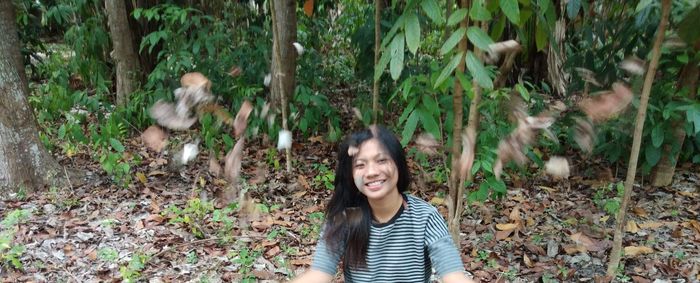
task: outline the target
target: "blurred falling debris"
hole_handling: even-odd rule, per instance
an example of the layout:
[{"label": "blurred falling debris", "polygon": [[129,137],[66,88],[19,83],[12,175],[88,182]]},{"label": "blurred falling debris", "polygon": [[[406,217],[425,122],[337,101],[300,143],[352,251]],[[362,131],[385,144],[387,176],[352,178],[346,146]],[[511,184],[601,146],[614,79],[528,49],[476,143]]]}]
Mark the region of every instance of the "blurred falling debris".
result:
[{"label": "blurred falling debris", "polygon": [[303,46],[299,43],[298,42],[294,42],[293,45],[296,50],[296,51],[299,56],[303,55],[304,51],[304,50]]},{"label": "blurred falling debris", "polygon": [[476,133],[473,131],[468,129],[462,133],[462,150],[459,161],[459,168],[460,184],[464,183],[467,179],[472,168],[475,156],[475,141]]},{"label": "blurred falling debris", "polygon": [[612,91],[606,91],[594,97],[587,98],[578,103],[580,108],[593,122],[602,122],[618,114],[629,105],[633,98],[633,94],[630,89],[621,83],[614,83]]},{"label": "blurred falling debris", "polygon": [[292,144],[292,135],[290,131],[286,130],[280,130],[278,137],[277,149],[280,150],[286,149],[290,149]]},{"label": "blurred falling debris", "polygon": [[151,107],[149,112],[150,116],[157,121],[158,124],[169,129],[174,130],[184,130],[188,129],[197,121],[197,117],[181,117],[176,114],[175,107],[172,103],[168,103],[164,101],[160,100]]},{"label": "blurred falling debris", "polygon": [[415,143],[416,147],[419,151],[424,153],[428,155],[433,155],[437,154],[440,147],[439,143],[432,134],[428,133],[422,133],[416,138]]},{"label": "blurred falling debris", "polygon": [[225,157],[224,170],[224,176],[227,181],[234,186],[238,185],[237,184],[238,178],[240,174],[243,154],[243,150],[245,145],[245,137],[241,137],[236,143],[232,149]]},{"label": "blurred falling debris", "polygon": [[500,56],[506,54],[519,51],[521,48],[520,44],[514,40],[508,40],[506,41],[498,42],[489,45],[489,50],[487,50],[488,57],[487,58],[487,62],[492,63],[497,62],[500,58]]},{"label": "blurred falling debris", "polygon": [[247,121],[249,116],[253,109],[253,105],[249,101],[245,100],[241,106],[235,118],[233,123],[234,131],[234,137],[240,137],[244,133],[247,126]]},{"label": "blurred falling debris", "polygon": [[620,68],[632,74],[641,76],[645,73],[646,69],[646,63],[642,60],[635,56],[630,56],[626,58],[620,63]]},{"label": "blurred falling debris", "polygon": [[558,156],[552,156],[545,164],[545,172],[556,179],[567,179],[570,175],[570,170],[568,161],[566,158]]},{"label": "blurred falling debris", "polygon": [[161,128],[156,125],[153,125],[148,128],[141,134],[141,138],[144,144],[150,149],[156,152],[161,152],[162,150],[168,142],[168,134],[164,132]]},{"label": "blurred falling debris", "polygon": [[603,86],[596,80],[595,75],[592,71],[585,68],[577,67],[575,69],[579,75],[582,79],[582,80],[586,82],[594,85],[598,87]]},{"label": "blurred falling debris", "polygon": [[592,153],[593,147],[595,143],[595,133],[593,125],[588,119],[584,118],[577,117],[573,119],[575,119],[574,138],[581,150],[587,153]]}]

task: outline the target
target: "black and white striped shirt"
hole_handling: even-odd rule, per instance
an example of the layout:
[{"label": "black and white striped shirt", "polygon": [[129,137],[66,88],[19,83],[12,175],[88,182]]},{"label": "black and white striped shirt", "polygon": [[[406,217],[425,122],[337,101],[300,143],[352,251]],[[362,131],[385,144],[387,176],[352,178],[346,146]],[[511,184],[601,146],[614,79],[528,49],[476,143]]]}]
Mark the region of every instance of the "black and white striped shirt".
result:
[{"label": "black and white striped shirt", "polygon": [[[418,198],[408,195],[404,195],[406,203],[389,222],[380,224],[372,224],[370,231],[370,238],[366,261],[368,267],[360,269],[344,269],[345,282],[428,282],[433,268],[439,277],[455,271],[463,272],[464,268],[460,255],[449,234],[444,220],[435,207]],[[335,275],[342,254],[330,252],[322,235],[318,242],[312,265],[312,269]],[[343,252],[345,247],[340,247]]]}]

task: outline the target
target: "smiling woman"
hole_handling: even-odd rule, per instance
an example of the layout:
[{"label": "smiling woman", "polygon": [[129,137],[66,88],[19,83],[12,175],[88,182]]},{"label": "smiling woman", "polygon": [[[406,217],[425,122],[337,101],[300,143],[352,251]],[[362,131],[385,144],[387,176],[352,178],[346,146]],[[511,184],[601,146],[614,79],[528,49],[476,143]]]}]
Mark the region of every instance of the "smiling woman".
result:
[{"label": "smiling woman", "polygon": [[399,142],[391,132],[380,126],[374,126],[350,135],[339,148],[334,193],[326,209],[326,221],[321,237],[318,242],[311,270],[296,278],[293,282],[330,282],[336,273],[341,257],[344,263],[344,278],[346,282],[428,282],[434,269],[443,282],[473,282],[464,275],[464,269],[458,249],[454,246],[443,218],[436,209],[421,199],[405,194],[410,182],[410,175],[403,150]]}]

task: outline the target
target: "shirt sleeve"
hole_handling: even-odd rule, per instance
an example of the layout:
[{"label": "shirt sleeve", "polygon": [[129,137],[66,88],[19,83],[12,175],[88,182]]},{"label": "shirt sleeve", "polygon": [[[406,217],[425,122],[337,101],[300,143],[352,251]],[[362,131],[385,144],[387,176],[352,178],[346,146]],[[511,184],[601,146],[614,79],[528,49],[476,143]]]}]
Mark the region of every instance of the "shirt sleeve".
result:
[{"label": "shirt sleeve", "polygon": [[[335,252],[330,250],[322,232],[319,237],[316,247],[316,249],[311,267],[311,269],[321,271],[330,275],[335,276],[338,266],[342,252]],[[344,251],[344,247],[340,247],[340,251]]]},{"label": "shirt sleeve", "polygon": [[446,226],[445,221],[435,208],[428,218],[426,226],[426,245],[432,265],[440,278],[447,274],[454,272],[464,272],[464,268],[459,251],[455,246]]}]

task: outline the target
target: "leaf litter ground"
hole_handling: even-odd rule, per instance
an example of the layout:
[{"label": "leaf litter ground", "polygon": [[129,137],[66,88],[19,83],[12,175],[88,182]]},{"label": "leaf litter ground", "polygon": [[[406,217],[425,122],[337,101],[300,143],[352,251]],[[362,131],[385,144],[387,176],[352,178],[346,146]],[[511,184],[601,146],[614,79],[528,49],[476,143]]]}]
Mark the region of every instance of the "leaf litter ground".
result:
[{"label": "leaf litter ground", "polygon": [[[204,153],[183,171],[174,171],[166,164],[168,156],[149,153],[137,138],[129,143],[128,152],[141,155],[141,163],[133,169],[135,177],[127,188],[115,186],[86,153],[62,162],[91,172],[92,179],[84,185],[63,188],[51,188],[46,192],[30,194],[26,198],[5,200],[0,205],[2,219],[16,209],[28,209],[33,212],[27,221],[17,226],[14,242],[27,248],[21,258],[24,270],[10,269],[4,265],[0,273],[3,282],[89,282],[120,281],[128,277],[151,282],[273,282],[284,281],[309,267],[322,221],[323,209],[332,192],[327,187],[334,163],[334,146],[317,137],[294,145],[296,159],[293,173],[286,174],[283,161],[277,164],[268,160],[268,153],[263,141],[252,141],[246,150],[242,174],[246,181],[244,187],[254,205],[247,209],[205,205],[214,201],[216,192],[225,188],[226,182],[210,175]],[[578,168],[602,168],[586,176],[575,175],[568,180],[556,182],[535,174],[527,179],[512,177],[507,195],[501,199],[468,206],[462,222],[461,249],[465,266],[480,282],[597,282],[605,273],[612,237],[613,217],[604,211],[605,202],[616,197],[613,174],[601,164],[579,164]],[[699,180],[698,167],[686,166],[679,170],[672,186],[665,188],[636,187],[626,227],[624,269],[616,281],[645,282],[698,282],[700,265]],[[410,161],[415,177],[411,193],[433,203],[445,215],[444,186],[436,184],[430,174]]]}]

